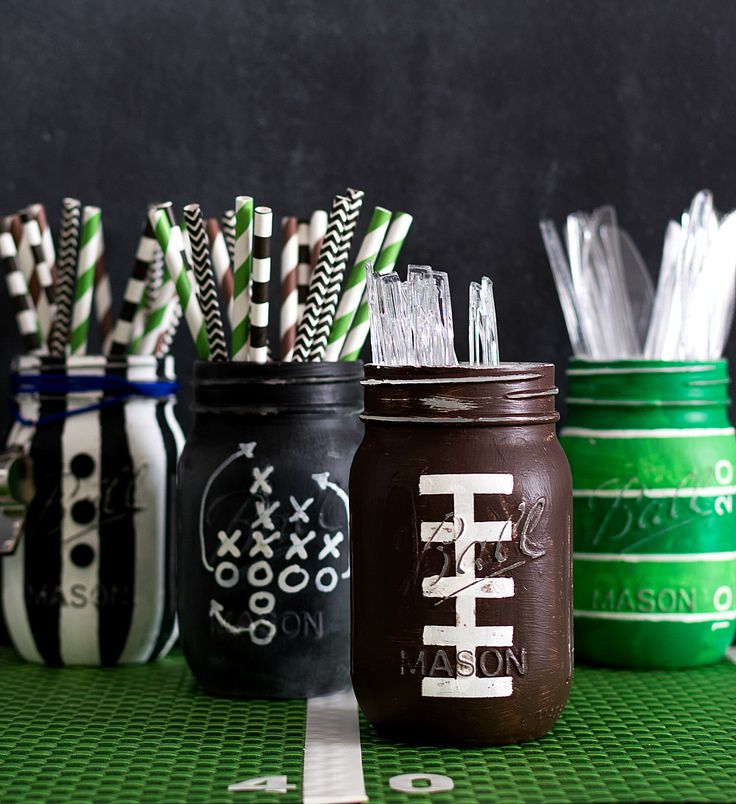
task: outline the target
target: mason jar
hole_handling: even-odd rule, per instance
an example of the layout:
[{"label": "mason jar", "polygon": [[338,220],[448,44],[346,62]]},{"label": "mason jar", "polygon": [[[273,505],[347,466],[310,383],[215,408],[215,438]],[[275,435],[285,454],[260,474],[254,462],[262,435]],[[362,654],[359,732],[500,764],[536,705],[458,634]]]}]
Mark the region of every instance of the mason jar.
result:
[{"label": "mason jar", "polygon": [[571,465],[574,490],[575,629],[577,654],[582,660],[609,665],[668,668],[701,665],[720,659],[733,639],[736,620],[736,520],[734,516],[736,437],[728,415],[728,366],[726,360],[687,362],[631,360],[598,362],[575,359],[569,364],[568,420],[560,435]]},{"label": "mason jar", "polygon": [[219,695],[278,698],[309,697],[343,689],[349,685],[349,583],[350,573],[347,486],[349,467],[363,432],[359,417],[362,406],[361,363],[201,363],[194,366],[194,422],[180,465],[179,595],[178,608],[185,656],[196,678],[207,691]]},{"label": "mason jar", "polygon": [[350,481],[353,572],[352,619],[352,677],[357,699],[369,722],[390,737],[425,743],[505,744],[541,737],[556,722],[567,700],[573,672],[570,531],[571,491],[569,467],[555,434],[554,368],[551,364],[511,363],[493,367],[365,367],[365,436],[353,463]]},{"label": "mason jar", "polygon": [[177,637],[174,587],[175,517],[174,513],[176,464],[183,437],[173,411],[176,388],[173,360],[142,356],[108,358],[90,355],[63,358],[24,356],[15,360],[11,382],[14,404],[14,420],[0,465],[0,550],[2,557],[2,609],[11,640],[23,659],[54,665],[105,665],[146,662],[166,654]]}]

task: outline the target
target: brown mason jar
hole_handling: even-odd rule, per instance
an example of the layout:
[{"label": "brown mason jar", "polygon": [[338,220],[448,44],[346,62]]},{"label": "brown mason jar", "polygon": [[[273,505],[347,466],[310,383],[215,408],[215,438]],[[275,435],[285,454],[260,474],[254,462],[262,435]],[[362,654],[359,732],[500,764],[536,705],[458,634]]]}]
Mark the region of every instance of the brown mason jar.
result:
[{"label": "brown mason jar", "polygon": [[554,725],[567,701],[572,677],[571,482],[569,466],[555,434],[554,365],[522,363],[487,367],[365,367],[365,436],[352,465],[350,481],[352,552],[352,676],[356,696],[365,715],[378,730],[393,737],[422,743],[505,744],[540,738]]}]

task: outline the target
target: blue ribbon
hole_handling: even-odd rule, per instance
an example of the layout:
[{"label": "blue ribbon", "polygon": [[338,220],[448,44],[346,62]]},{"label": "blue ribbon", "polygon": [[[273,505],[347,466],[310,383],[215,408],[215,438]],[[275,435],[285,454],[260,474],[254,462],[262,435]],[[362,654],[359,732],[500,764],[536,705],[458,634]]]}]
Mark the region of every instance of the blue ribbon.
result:
[{"label": "blue ribbon", "polygon": [[86,406],[73,409],[42,417],[35,421],[24,418],[13,399],[9,400],[15,420],[26,426],[39,426],[120,403],[132,397],[162,399],[175,395],[179,388],[178,381],[166,379],[149,382],[131,381],[118,375],[74,375],[49,373],[47,374],[12,374],[10,380],[11,393],[14,397],[21,394],[38,394],[42,396],[65,396],[70,394],[95,392],[114,395],[105,397],[99,401]]}]

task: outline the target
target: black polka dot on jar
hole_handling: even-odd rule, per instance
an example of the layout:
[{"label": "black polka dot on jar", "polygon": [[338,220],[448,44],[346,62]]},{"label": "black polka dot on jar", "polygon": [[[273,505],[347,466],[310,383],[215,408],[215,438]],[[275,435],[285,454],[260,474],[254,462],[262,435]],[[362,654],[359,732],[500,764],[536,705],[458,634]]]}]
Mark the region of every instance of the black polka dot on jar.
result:
[{"label": "black polka dot on jar", "polygon": [[96,506],[90,499],[84,499],[76,502],[72,505],[71,512],[71,516],[74,521],[79,524],[89,524],[95,518],[96,512]]},{"label": "black polka dot on jar", "polygon": [[77,566],[83,568],[89,566],[94,561],[95,553],[92,547],[87,544],[78,544],[71,550],[70,557],[72,562]]},{"label": "black polka dot on jar", "polygon": [[73,457],[70,463],[71,472],[76,477],[82,479],[90,477],[94,471],[95,467],[95,461],[89,454],[83,453],[79,453]]}]

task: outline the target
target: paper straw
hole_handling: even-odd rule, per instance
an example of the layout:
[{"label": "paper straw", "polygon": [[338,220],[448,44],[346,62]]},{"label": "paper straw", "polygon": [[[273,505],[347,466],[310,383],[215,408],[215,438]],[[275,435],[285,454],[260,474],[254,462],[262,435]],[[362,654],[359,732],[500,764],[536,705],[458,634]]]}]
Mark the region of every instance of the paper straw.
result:
[{"label": "paper straw", "polygon": [[94,284],[94,301],[95,313],[102,344],[102,353],[106,354],[109,352],[114,324],[112,291],[109,277],[105,265],[104,225],[100,219],[98,246],[99,250],[95,265]]},{"label": "paper straw", "polygon": [[[390,273],[394,268],[413,220],[413,216],[403,212],[397,212],[392,215],[391,222],[373,268],[374,271],[381,274]],[[369,311],[365,289],[361,301],[346,338],[340,356],[340,361],[358,360],[369,331]]]},{"label": "paper straw", "polygon": [[330,332],[333,325],[340,296],[340,292],[346,267],[350,249],[361,207],[364,193],[358,190],[348,189],[349,206],[339,247],[338,255],[331,275],[327,292],[320,312],[320,316],[310,349],[309,361],[319,361],[323,360]]},{"label": "paper straw", "polygon": [[28,289],[24,276],[16,261],[17,250],[11,231],[12,222],[10,218],[5,218],[0,225],[0,258],[7,288],[14,310],[18,329],[20,333],[24,349],[28,352],[33,352],[41,349],[42,343],[38,319]]},{"label": "paper straw", "polygon": [[285,217],[282,222],[281,281],[280,343],[281,349],[280,354],[282,360],[288,361],[292,359],[297,327],[299,318],[298,287],[299,254],[298,231],[298,221],[296,217]]},{"label": "paper straw", "polygon": [[299,221],[297,230],[298,250],[297,284],[298,298],[297,325],[303,316],[312,270],[309,244],[309,221]]},{"label": "paper straw", "polygon": [[329,289],[332,272],[340,255],[340,246],[344,232],[345,223],[350,207],[350,199],[344,195],[337,195],[333,200],[332,207],[316,266],[312,274],[303,317],[298,327],[293,361],[304,362],[308,360],[325,296]]},{"label": "paper straw", "polygon": [[53,280],[50,266],[46,261],[42,244],[40,227],[29,207],[20,213],[24,237],[27,241],[33,259],[33,268],[28,287],[37,312],[43,341],[46,342],[50,332],[55,312]]},{"label": "paper straw", "polygon": [[224,212],[221,221],[221,227],[226,244],[230,263],[234,267],[235,261],[236,220],[236,215],[235,211],[231,209]]},{"label": "paper straw", "polygon": [[139,242],[132,272],[126,284],[122,308],[114,327],[109,351],[109,355],[123,355],[127,353],[134,337],[134,320],[136,316],[143,308],[143,303],[146,290],[147,275],[155,255],[155,249],[158,245],[150,221],[146,220]]},{"label": "paper straw", "polygon": [[328,213],[324,210],[315,210],[312,214],[309,224],[309,245],[310,251],[311,273],[313,273],[318,261],[321,248],[328,223]]},{"label": "paper straw", "polygon": [[351,271],[348,277],[344,291],[337,310],[324,355],[324,361],[338,361],[349,330],[354,320],[364,294],[366,279],[366,266],[375,264],[390,222],[391,212],[383,207],[375,207],[367,232],[363,239]]},{"label": "paper straw", "polygon": [[61,230],[59,244],[57,288],[56,297],[56,312],[49,341],[51,355],[64,356],[70,337],[70,332],[76,269],[78,255],[80,228],[81,204],[77,199],[65,198],[62,203]]},{"label": "paper straw", "polygon": [[39,226],[41,237],[41,244],[45,260],[50,269],[54,288],[56,291],[57,273],[56,256],[52,232],[49,226],[45,208],[43,203],[38,202],[31,205],[30,209]]},{"label": "paper straw", "polygon": [[75,298],[73,307],[70,343],[71,355],[82,355],[86,354],[92,307],[95,269],[100,250],[101,209],[93,206],[84,206],[82,214],[82,228],[77,266],[75,289]]},{"label": "paper straw", "polygon": [[229,360],[213,267],[211,263],[203,216],[199,204],[192,204],[184,207],[184,216],[191,246],[194,272],[199,290],[199,298],[205,322],[206,333],[209,346],[211,360],[223,362]]},{"label": "paper straw", "polygon": [[206,224],[206,229],[216,281],[220,291],[223,306],[227,313],[228,322],[232,323],[233,271],[225,238],[216,219],[210,217]]},{"label": "paper straw", "polygon": [[148,211],[149,217],[164,255],[166,267],[173,282],[199,358],[206,361],[209,357],[209,348],[203,316],[195,290],[192,286],[189,275],[191,271],[187,261],[180,229],[176,223],[170,206],[160,205]]},{"label": "paper straw", "polygon": [[270,246],[272,234],[273,214],[269,207],[260,206],[255,208],[253,226],[253,272],[252,277],[251,318],[249,359],[257,363],[266,363],[268,359],[269,290],[271,267]]},{"label": "paper straw", "polygon": [[135,336],[128,351],[135,354],[150,355],[155,354],[162,335],[166,332],[170,325],[174,310],[179,304],[175,284],[167,274],[164,282],[157,296],[156,307],[150,312],[145,320],[143,333],[139,336]]},{"label": "paper straw", "polygon": [[162,330],[155,347],[154,352],[155,356],[159,358],[168,355],[175,339],[182,316],[182,310],[178,299],[175,299],[168,309]]},{"label": "paper straw", "polygon": [[236,237],[234,247],[234,273],[232,347],[231,352],[233,361],[243,361],[248,360],[250,331],[250,287],[252,271],[253,223],[253,198],[239,195],[236,199]]}]

